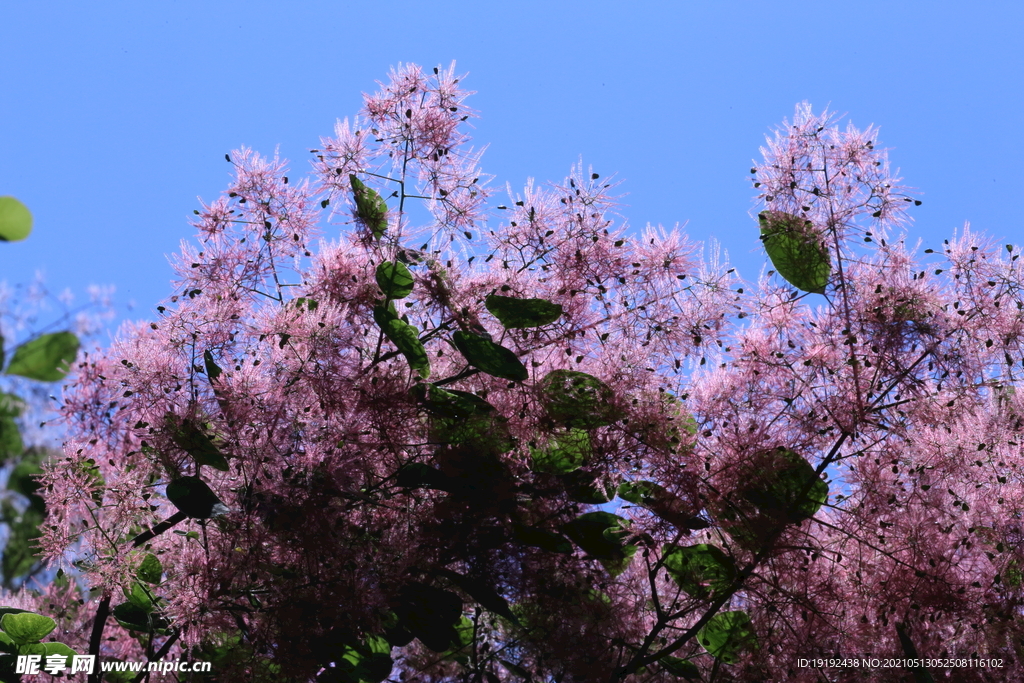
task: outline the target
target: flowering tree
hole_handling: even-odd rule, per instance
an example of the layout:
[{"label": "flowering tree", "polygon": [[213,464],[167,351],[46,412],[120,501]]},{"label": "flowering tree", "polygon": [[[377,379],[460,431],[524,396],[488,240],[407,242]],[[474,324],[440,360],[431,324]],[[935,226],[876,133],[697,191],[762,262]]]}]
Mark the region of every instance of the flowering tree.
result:
[{"label": "flowering tree", "polygon": [[[472,115],[454,72],[400,67],[355,119],[314,151],[314,178],[293,183],[283,163],[243,150],[228,156],[236,175],[226,195],[197,211],[201,245],[182,244],[177,291],[155,321],[127,326],[109,351],[82,358],[62,408],[72,430],[64,455],[41,479],[50,514],[41,547],[48,558],[76,566],[96,596],[83,604],[63,598],[56,636],[79,650],[121,659],[188,657],[213,661],[217,680],[442,681],[870,680],[870,670],[798,667],[798,657],[994,657],[1013,670],[1020,660],[1021,549],[1019,463],[1024,404],[1013,388],[1022,357],[1021,270],[1012,248],[1005,254],[965,229],[934,265],[918,266],[898,231],[913,201],[890,172],[874,131],[841,130],[805,105],[770,141],[753,172],[762,240],[778,277],[764,277],[752,291],[676,232],[648,229],[637,239],[611,220],[611,186],[577,166],[564,184],[510,194],[492,231],[485,220],[492,195],[461,125]],[[324,216],[351,218],[355,229],[336,240],[314,243]],[[1005,670],[953,668],[955,680],[1005,680]],[[906,674],[927,681],[929,670],[912,664]]]}]

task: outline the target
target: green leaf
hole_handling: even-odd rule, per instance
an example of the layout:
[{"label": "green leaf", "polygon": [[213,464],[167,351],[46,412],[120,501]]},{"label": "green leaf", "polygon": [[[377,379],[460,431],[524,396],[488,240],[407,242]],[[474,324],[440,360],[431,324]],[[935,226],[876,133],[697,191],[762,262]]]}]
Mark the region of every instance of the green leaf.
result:
[{"label": "green leaf", "polygon": [[17,347],[5,373],[46,382],[62,381],[66,376],[77,355],[79,344],[78,338],[69,331],[42,335]]},{"label": "green leaf", "polygon": [[438,573],[452,581],[457,587],[486,609],[507,619],[517,625],[518,621],[511,611],[508,603],[486,580],[465,576],[449,570],[440,570]]},{"label": "green leaf", "polygon": [[664,566],[672,578],[687,594],[699,599],[714,599],[724,594],[729,588],[737,575],[737,569],[734,561],[715,545],[699,544],[687,547],[669,546],[663,548]]},{"label": "green leaf", "polygon": [[4,416],[0,416],[0,462],[6,462],[19,456],[24,450],[24,443],[17,422],[12,418]]},{"label": "green leaf", "polygon": [[618,489],[618,496],[627,501],[639,505],[647,505],[659,492],[665,490],[661,486],[653,482],[641,480],[642,481],[628,481],[621,484]]},{"label": "green leaf", "polygon": [[48,642],[43,644],[45,649],[44,660],[48,661],[48,657],[55,655],[62,655],[66,657],[64,665],[70,668],[72,665],[72,658],[78,654],[78,653],[65,644],[58,642]]},{"label": "green leaf", "polygon": [[562,535],[536,527],[519,524],[514,524],[512,534],[515,539],[524,545],[540,548],[547,551],[563,554],[573,554],[573,545]]},{"label": "green leaf", "polygon": [[424,408],[433,415],[445,418],[462,419],[479,414],[487,414],[496,411],[495,407],[482,398],[472,393],[453,389],[443,389],[433,384],[428,383],[415,385],[410,391]]},{"label": "green leaf", "polygon": [[123,627],[130,630],[142,632],[150,632],[155,626],[154,619],[155,615],[152,615],[152,609],[145,609],[129,601],[115,606],[112,613],[118,623]]},{"label": "green leaf", "polygon": [[540,384],[542,395],[541,399],[549,416],[571,428],[591,429],[612,424],[621,416],[619,411],[613,406],[614,392],[602,381],[586,373],[568,370],[555,370],[546,375]]},{"label": "green leaf", "polygon": [[804,291],[821,294],[825,292],[831,273],[831,265],[828,249],[816,233],[812,222],[788,213],[774,211],[762,211],[759,215],[761,239],[776,271],[793,286]]},{"label": "green leaf", "polygon": [[140,582],[132,582],[130,588],[123,588],[124,595],[133,606],[148,613],[152,612],[155,608],[152,596],[146,588]]},{"label": "green leaf", "polygon": [[356,217],[369,228],[374,238],[378,239],[383,236],[388,227],[387,218],[387,204],[376,191],[362,183],[355,175],[350,174],[350,181],[353,191],[354,199],[356,206]]},{"label": "green leaf", "polygon": [[659,484],[644,480],[632,482],[625,482],[619,486],[618,495],[625,500],[647,508],[666,521],[681,529],[695,529],[706,528],[708,523],[692,515],[690,511],[691,506]]},{"label": "green leaf", "polygon": [[376,282],[384,294],[389,299],[401,299],[406,297],[412,292],[414,285],[413,275],[403,263],[386,261],[380,264],[376,270]]},{"label": "green leaf", "polygon": [[16,644],[23,645],[39,642],[56,628],[56,622],[48,617],[30,612],[6,613],[0,619],[0,627]]},{"label": "green leaf", "polygon": [[26,405],[25,400],[14,394],[0,392],[0,417],[15,418],[20,416],[25,409]]},{"label": "green leaf", "polygon": [[135,574],[140,580],[150,584],[156,585],[161,582],[163,573],[162,565],[156,555],[148,553],[144,558],[139,568]]},{"label": "green leaf", "polygon": [[693,681],[700,681],[700,675],[698,667],[692,662],[682,658],[671,656],[666,656],[657,661],[663,669],[671,675]]},{"label": "green leaf", "polygon": [[167,485],[166,496],[179,510],[192,518],[201,519],[213,518],[226,514],[227,508],[205,482],[198,477],[192,476],[186,476],[175,480]]},{"label": "green leaf", "polygon": [[582,515],[560,527],[562,532],[591,557],[600,560],[607,570],[615,577],[622,572],[629,563],[637,549],[635,545],[624,544],[624,539],[628,534],[627,527],[629,523],[626,519],[604,511],[597,511]]},{"label": "green leaf", "polygon": [[711,654],[726,664],[736,663],[744,652],[757,650],[759,646],[752,624],[748,615],[742,611],[731,611],[715,614],[698,632],[698,643]]},{"label": "green leaf", "polygon": [[11,196],[1,196],[0,201],[0,241],[19,241],[25,239],[31,231],[33,222],[31,212],[23,203]]},{"label": "green leaf", "polygon": [[556,321],[563,313],[563,307],[558,304],[554,304],[544,299],[535,298],[523,299],[492,294],[485,298],[485,305],[488,311],[498,319],[505,328],[528,328],[541,326]]},{"label": "green leaf", "polygon": [[576,471],[560,476],[569,498],[575,501],[588,504],[602,504],[610,501],[616,494],[616,487],[612,481],[605,476],[591,473],[581,470]]},{"label": "green leaf", "polygon": [[740,495],[755,506],[762,513],[789,523],[798,523],[813,516],[827,499],[829,486],[818,477],[810,463],[793,451],[782,446],[763,455],[758,466],[760,476],[753,478],[750,484],[741,490]]},{"label": "green leaf", "polygon": [[22,495],[28,497],[35,496],[40,487],[37,477],[43,473],[43,469],[39,464],[45,452],[41,450],[29,449],[7,477],[7,488],[12,491],[16,491]]},{"label": "green leaf", "polygon": [[522,381],[528,378],[529,374],[526,368],[514,353],[510,350],[497,344],[483,336],[463,331],[458,331],[453,334],[453,341],[456,347],[471,365],[484,372],[493,376],[516,381]]},{"label": "green leaf", "polygon": [[204,353],[204,362],[206,373],[211,383],[216,382],[222,373],[222,369],[216,363],[212,354],[208,349]]},{"label": "green leaf", "polygon": [[369,636],[365,642],[356,644],[341,644],[335,659],[334,675],[325,680],[341,683],[379,683],[388,677],[392,670],[394,662],[390,655],[391,646],[384,638],[377,636]]},{"label": "green leaf", "polygon": [[430,376],[430,365],[426,350],[418,337],[418,332],[417,328],[401,320],[390,306],[376,306],[373,310],[374,319],[384,334],[398,349],[406,358],[411,368],[417,371],[424,379]]},{"label": "green leaf", "polygon": [[2,504],[4,521],[9,527],[7,540],[2,552],[2,569],[5,582],[9,584],[16,578],[28,576],[39,563],[37,542],[40,535],[40,527],[45,517],[45,506],[37,495],[31,498],[40,501],[38,505],[31,505],[19,513],[15,507],[6,501]]},{"label": "green leaf", "polygon": [[169,430],[172,441],[180,448],[188,453],[199,465],[206,465],[221,471],[229,471],[229,465],[224,455],[213,441],[192,419],[186,418],[179,420],[175,413],[167,412],[165,416],[165,422]]},{"label": "green leaf", "polygon": [[559,475],[570,473],[577,470],[587,462],[592,454],[591,440],[590,435],[587,431],[579,429],[569,429],[566,433],[556,436],[543,448],[530,448],[532,459],[531,469],[536,472],[555,474]]},{"label": "green leaf", "polygon": [[468,654],[465,650],[472,644],[475,631],[475,627],[473,621],[463,615],[455,626],[456,637],[453,641],[452,646],[443,654],[443,658],[448,659],[452,659],[464,665],[468,664],[469,659]]},{"label": "green leaf", "polygon": [[443,389],[431,384],[420,384],[413,387],[412,394],[431,415],[431,441],[436,443],[459,444],[472,444],[484,450],[499,453],[507,452],[516,446],[508,427],[508,419],[498,413],[493,405],[472,393],[451,389]]}]

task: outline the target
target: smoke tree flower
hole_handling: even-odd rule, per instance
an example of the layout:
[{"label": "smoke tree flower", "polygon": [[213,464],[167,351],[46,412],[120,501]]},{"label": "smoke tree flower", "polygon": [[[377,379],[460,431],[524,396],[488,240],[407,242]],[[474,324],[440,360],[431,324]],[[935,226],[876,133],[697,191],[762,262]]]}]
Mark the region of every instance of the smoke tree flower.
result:
[{"label": "smoke tree flower", "polygon": [[[174,293],[156,320],[124,326],[110,349],[81,358],[62,408],[70,430],[64,456],[41,479],[50,513],[41,547],[49,559],[75,566],[97,596],[79,608],[78,649],[120,658],[189,657],[214,661],[219,681],[485,680],[489,681],[864,680],[865,670],[799,668],[797,657],[984,657],[1019,671],[1022,544],[1019,466],[1024,403],[1014,387],[1022,360],[1021,272],[1016,256],[965,231],[925,268],[903,243],[911,197],[891,174],[875,130],[841,129],[806,105],[770,141],[754,171],[761,236],[777,272],[751,287],[676,231],[650,228],[637,237],[615,222],[613,184],[578,163],[562,184],[513,191],[496,209],[499,225],[486,224],[492,193],[462,125],[471,114],[455,71],[403,66],[314,152],[312,179],[294,182],[283,163],[243,150],[229,155],[236,176],[225,196],[196,211],[199,244],[181,246]],[[954,680],[995,680],[991,669],[954,669]],[[466,242],[480,235],[489,254],[467,258]],[[354,229],[323,233],[334,218]]]}]

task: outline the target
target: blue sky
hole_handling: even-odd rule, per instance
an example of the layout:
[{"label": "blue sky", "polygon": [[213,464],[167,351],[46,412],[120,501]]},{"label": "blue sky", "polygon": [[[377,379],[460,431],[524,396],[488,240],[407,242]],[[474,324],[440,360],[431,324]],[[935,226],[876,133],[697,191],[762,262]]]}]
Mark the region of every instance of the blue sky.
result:
[{"label": "blue sky", "polygon": [[69,288],[82,299],[88,284],[114,284],[118,320],[149,318],[158,302],[171,294],[167,256],[193,235],[188,220],[200,197],[212,201],[229,181],[223,154],[244,144],[271,156],[278,146],[297,178],[309,168],[309,150],[332,132],[335,120],[357,114],[362,98],[399,62],[446,66],[454,59],[475,94],[467,103],[482,113],[473,133],[476,145],[489,145],[481,165],[499,184],[562,179],[576,160],[623,181],[621,213],[633,228],[689,222],[685,230],[695,239],[718,238],[742,276],[754,280],[764,263],[751,210],[749,169],[766,134],[803,100],[847,114],[856,125],[878,124],[894,165],[924,201],[911,232],[933,248],[965,221],[1003,240],[1021,242],[1021,218],[1015,213],[1024,183],[1024,130],[1019,121],[1024,89],[1024,6],[1017,2],[634,2],[375,2],[168,2],[8,3],[0,30],[0,195],[15,195],[35,212],[35,230],[27,241],[0,246],[0,281],[27,282],[41,269],[52,292]]}]

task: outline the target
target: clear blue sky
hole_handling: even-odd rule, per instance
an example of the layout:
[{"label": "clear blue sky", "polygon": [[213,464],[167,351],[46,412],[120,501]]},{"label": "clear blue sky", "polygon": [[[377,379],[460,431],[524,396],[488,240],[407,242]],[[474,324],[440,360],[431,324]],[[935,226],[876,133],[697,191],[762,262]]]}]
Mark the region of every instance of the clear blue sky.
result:
[{"label": "clear blue sky", "polygon": [[764,262],[751,209],[750,167],[766,134],[802,100],[843,112],[858,126],[875,123],[907,183],[922,192],[913,232],[934,247],[965,221],[1002,239],[1021,242],[1020,198],[1024,179],[1024,4],[1009,1],[939,2],[575,2],[206,2],[10,2],[0,23],[0,193],[17,196],[33,210],[37,225],[28,241],[0,246],[0,279],[23,283],[42,269],[53,292],[69,287],[81,297],[89,283],[116,285],[119,318],[146,318],[170,292],[167,256],[193,234],[187,222],[200,197],[212,201],[229,180],[225,152],[243,145],[291,159],[293,178],[307,172],[310,149],[332,132],[335,119],[356,115],[362,99],[400,61],[431,67],[456,60],[477,111],[475,142],[490,145],[481,165],[499,184],[562,179],[577,159],[623,181],[623,214],[633,228],[689,222],[686,231],[696,239],[718,238],[743,277],[755,279]]}]

